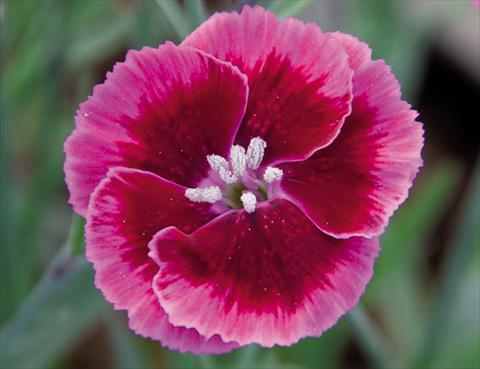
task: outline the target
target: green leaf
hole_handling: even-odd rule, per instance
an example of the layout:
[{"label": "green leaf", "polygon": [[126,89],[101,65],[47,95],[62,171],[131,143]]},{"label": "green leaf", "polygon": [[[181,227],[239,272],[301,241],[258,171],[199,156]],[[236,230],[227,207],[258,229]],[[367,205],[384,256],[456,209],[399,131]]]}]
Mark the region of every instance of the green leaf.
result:
[{"label": "green leaf", "polygon": [[[291,363],[289,367],[321,368],[338,369],[342,353],[347,343],[350,328],[346,319],[341,319],[334,327],[323,333],[320,338],[307,338],[290,347],[280,348],[280,347],[270,350],[276,354],[276,359],[284,363]],[[272,365],[266,368],[277,367]]]},{"label": "green leaf", "polygon": [[312,4],[315,0],[275,0],[270,5],[270,10],[277,14],[278,17],[283,18],[289,17],[297,15],[303,11],[307,6]]},{"label": "green leaf", "polygon": [[480,245],[478,235],[477,236],[477,255],[471,259],[458,288],[458,294],[449,318],[442,325],[439,342],[441,349],[436,351],[435,355],[432,355],[431,368],[480,368],[480,301],[480,290],[479,286],[480,276]]},{"label": "green leaf", "polygon": [[146,341],[140,337],[134,335],[132,331],[128,328],[127,323],[124,316],[121,317],[109,312],[105,318],[109,331],[113,348],[113,356],[116,369],[147,368],[152,368],[151,358],[145,346]]},{"label": "green leaf", "polygon": [[195,27],[199,25],[205,20],[207,16],[203,1],[204,0],[185,0],[185,6],[187,15],[191,25]]},{"label": "green leaf", "polygon": [[[409,99],[415,98],[425,70],[429,36],[431,26],[424,22],[416,22],[407,9],[412,7],[405,1],[394,1],[362,0],[360,1],[346,1],[340,2],[342,15],[341,19],[343,23],[340,27],[343,32],[350,33],[369,44],[372,49],[374,59],[384,59],[391,67],[396,76],[401,83],[403,95]],[[432,5],[432,9],[437,8]]]},{"label": "green leaf", "polygon": [[433,228],[437,225],[453,198],[462,172],[454,163],[444,162],[429,171],[421,172],[409,197],[396,213],[382,238],[382,252],[376,266],[375,274],[379,282],[390,274],[395,274],[399,269],[413,265],[412,261],[421,259],[418,253],[420,246],[431,233]]},{"label": "green leaf", "polygon": [[94,287],[92,268],[83,258],[70,256],[66,246],[55,258],[44,276],[12,319],[3,326],[0,332],[0,347],[2,348],[1,367],[8,368],[46,368],[58,357],[62,355],[75,343],[79,336],[87,330],[98,317],[101,310],[107,306],[100,294]]},{"label": "green leaf", "polygon": [[101,18],[97,20],[89,22],[76,29],[71,41],[65,51],[67,67],[74,70],[98,61],[105,57],[110,56],[118,52],[119,46],[128,35],[134,23],[134,12],[126,12],[112,19]]},{"label": "green leaf", "polygon": [[462,172],[456,165],[450,162],[443,162],[433,169],[422,171],[407,201],[398,211],[393,218],[381,242],[382,246],[382,251],[376,263],[374,276],[362,301],[368,306],[373,307],[382,306],[377,311],[377,317],[381,322],[399,356],[408,362],[416,353],[428,312],[424,309],[428,295],[423,288],[425,276],[425,244],[451,204],[457,188]]},{"label": "green leaf", "polygon": [[[63,78],[62,52],[67,38],[64,32],[59,36],[69,4],[63,3],[56,7],[51,3],[28,2],[30,17],[25,30],[18,36],[10,34],[15,41],[15,47],[10,50],[9,57],[2,61],[1,89],[2,123],[6,120],[1,137],[8,137],[8,161],[13,163],[3,181],[2,189],[9,187],[7,202],[2,207],[1,212],[8,211],[8,219],[0,253],[2,274],[1,288],[2,292],[2,322],[9,318],[13,311],[25,298],[33,285],[40,267],[41,248],[39,243],[43,242],[44,235],[40,233],[40,227],[46,220],[45,212],[51,204],[56,185],[61,181],[62,174],[59,168],[63,159],[62,143],[64,139],[61,125],[58,120],[59,112],[62,108],[59,87]],[[15,14],[18,2],[9,2],[6,25],[15,29],[16,22],[21,22]],[[27,158],[31,161],[28,171],[18,162]],[[21,263],[21,269],[17,266]]]},{"label": "green leaf", "polygon": [[183,40],[191,31],[193,28],[186,20],[186,18],[182,9],[179,5],[176,0],[155,0],[158,5],[163,13],[170,26],[179,40]]},{"label": "green leaf", "polygon": [[446,333],[447,322],[453,318],[456,307],[460,289],[471,257],[475,255],[475,248],[478,248],[480,243],[478,222],[480,218],[480,160],[479,160],[466,196],[462,205],[462,209],[452,241],[446,256],[439,282],[439,288],[433,310],[424,338],[423,345],[420,346],[420,350],[414,366],[424,368],[430,368],[436,355],[441,352],[441,346],[442,338]]},{"label": "green leaf", "polygon": [[131,31],[131,48],[140,49],[145,46],[150,46],[155,48],[166,40],[175,38],[175,35],[172,35],[172,31],[164,14],[158,11],[158,5],[152,1],[143,1],[139,2],[136,10],[135,21]]},{"label": "green leaf", "polygon": [[361,307],[357,306],[354,310],[349,313],[348,317],[357,339],[358,343],[370,360],[373,366],[379,369],[399,367],[396,359],[392,358],[393,354],[386,345],[386,341],[378,331],[369,317]]}]

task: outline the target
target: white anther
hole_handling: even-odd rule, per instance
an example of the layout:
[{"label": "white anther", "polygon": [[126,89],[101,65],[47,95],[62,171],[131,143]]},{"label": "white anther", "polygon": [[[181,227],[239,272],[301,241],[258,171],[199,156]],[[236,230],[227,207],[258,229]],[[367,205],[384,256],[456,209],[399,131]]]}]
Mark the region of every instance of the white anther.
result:
[{"label": "white anther", "polygon": [[247,160],[245,152],[245,150],[242,146],[238,145],[235,145],[231,148],[230,153],[230,161],[231,167],[233,171],[233,174],[240,178],[245,174],[247,165]]},{"label": "white anther", "polygon": [[245,192],[241,195],[240,199],[246,212],[248,213],[252,213],[255,211],[257,200],[254,194],[250,192]]},{"label": "white anther", "polygon": [[259,166],[263,159],[265,149],[267,145],[266,141],[259,137],[255,137],[250,140],[247,150],[246,156],[248,167],[252,169],[258,169]]},{"label": "white anther", "polygon": [[230,184],[236,183],[238,179],[229,169],[229,165],[226,159],[221,156],[212,154],[207,156],[207,160],[212,170],[216,171],[220,177],[225,183]]},{"label": "white anther", "polygon": [[221,169],[218,173],[221,179],[227,184],[233,184],[237,182],[238,180],[238,178],[234,175],[233,175],[231,171],[227,169]]},{"label": "white anther", "polygon": [[222,192],[218,186],[211,186],[204,188],[188,188],[185,192],[186,197],[193,202],[205,202],[214,203],[222,198]]},{"label": "white anther", "polygon": [[263,176],[264,180],[268,183],[273,183],[271,182],[277,181],[281,179],[283,175],[283,171],[281,169],[273,167],[267,167],[265,171]]},{"label": "white anther", "polygon": [[219,155],[212,154],[207,156],[207,160],[212,170],[218,172],[223,169],[229,170],[228,169],[228,163],[226,159]]}]

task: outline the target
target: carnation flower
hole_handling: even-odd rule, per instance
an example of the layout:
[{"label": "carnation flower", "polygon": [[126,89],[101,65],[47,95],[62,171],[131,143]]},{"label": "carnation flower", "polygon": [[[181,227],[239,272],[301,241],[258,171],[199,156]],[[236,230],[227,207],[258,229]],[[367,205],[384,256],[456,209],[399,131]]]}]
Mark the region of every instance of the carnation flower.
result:
[{"label": "carnation flower", "polygon": [[379,251],[379,238],[393,212],[404,201],[421,164],[422,129],[409,105],[401,99],[399,84],[384,61],[372,61],[370,48],[352,36],[341,33],[322,33],[318,26],[291,19],[281,21],[261,7],[245,7],[241,13],[216,13],[178,46],[171,43],[128,53],[125,62],[117,63],[107,78],[78,109],[75,130],[65,143],[65,172],[71,203],[78,214],[86,217],[86,256],[94,265],[96,285],[115,308],[127,310],[131,329],[172,349],[197,353],[222,353],[253,342],[266,347],[290,345],[307,336],[319,336],[356,305],[372,275],[374,261]]}]

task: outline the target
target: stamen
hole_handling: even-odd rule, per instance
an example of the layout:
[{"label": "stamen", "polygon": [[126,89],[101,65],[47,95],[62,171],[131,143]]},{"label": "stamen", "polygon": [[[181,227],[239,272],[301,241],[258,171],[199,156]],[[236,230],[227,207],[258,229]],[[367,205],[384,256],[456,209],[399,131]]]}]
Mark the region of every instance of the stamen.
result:
[{"label": "stamen", "polygon": [[207,160],[210,166],[214,171],[218,172],[222,169],[228,169],[228,163],[226,159],[219,155],[212,154],[207,156]]},{"label": "stamen", "polygon": [[273,183],[271,182],[277,181],[281,179],[283,175],[283,171],[281,169],[273,167],[267,167],[265,171],[263,176],[264,180],[268,183]]},{"label": "stamen", "polygon": [[240,178],[245,174],[247,165],[247,160],[245,152],[245,150],[242,146],[238,145],[234,145],[231,149],[230,154],[230,161],[233,172],[233,174]]},{"label": "stamen", "polygon": [[255,137],[251,139],[247,149],[246,156],[248,167],[252,169],[258,169],[263,159],[265,149],[267,145],[266,141],[259,137]]},{"label": "stamen", "polygon": [[220,177],[225,183],[230,184],[236,183],[238,179],[229,169],[229,165],[226,159],[221,156],[212,154],[207,156],[207,160],[212,170],[216,171]]},{"label": "stamen", "polygon": [[[220,184],[216,175],[206,180],[203,185],[214,184],[211,186],[200,188],[189,188],[185,190],[185,196],[190,200],[194,202],[203,202],[214,203],[221,200],[221,203],[217,204],[218,210],[239,209],[238,197],[240,194],[240,200],[246,212],[253,213],[256,208],[257,200],[261,201],[268,200],[275,189],[267,185],[273,182],[278,181],[283,177],[283,171],[275,167],[267,167],[263,173],[263,181],[258,178],[259,173],[257,171],[262,162],[267,144],[261,137],[255,137],[250,140],[247,150],[240,145],[235,145],[231,147],[230,154],[228,160],[220,155],[213,154],[207,156],[207,161],[212,171],[216,172],[221,179],[226,185]],[[225,198],[222,191],[225,191]]]},{"label": "stamen", "polygon": [[252,213],[255,211],[257,200],[254,194],[250,192],[245,192],[241,195],[240,199],[246,212],[248,213]]},{"label": "stamen", "polygon": [[222,192],[218,186],[211,186],[204,188],[188,188],[185,192],[186,197],[193,202],[205,202],[214,203],[222,199]]}]

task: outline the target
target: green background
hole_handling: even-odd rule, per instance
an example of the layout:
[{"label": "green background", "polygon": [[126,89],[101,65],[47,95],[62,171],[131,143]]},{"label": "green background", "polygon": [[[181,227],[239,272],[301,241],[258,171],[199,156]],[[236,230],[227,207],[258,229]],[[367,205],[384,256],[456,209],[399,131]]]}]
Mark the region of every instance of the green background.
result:
[{"label": "green background", "polygon": [[[11,0],[0,2],[1,46],[1,139],[0,356],[2,368],[337,368],[480,368],[480,323],[479,170],[476,164],[477,144],[466,154],[452,154],[435,137],[449,135],[449,130],[426,121],[425,164],[407,201],[394,216],[382,240],[383,251],[375,267],[375,274],[359,306],[320,338],[303,340],[293,347],[268,349],[251,346],[220,357],[183,355],[163,349],[159,344],[138,337],[128,330],[124,312],[115,312],[94,287],[92,269],[83,259],[82,219],[72,216],[63,177],[63,142],[72,129],[75,111],[117,61],[123,60],[127,50],[149,45],[154,47],[169,39],[178,42],[214,11],[238,9],[244,1],[104,1],[100,0],[58,1]],[[402,84],[405,98],[418,109],[430,66],[429,50],[451,26],[463,25],[468,29],[459,37],[466,43],[452,41],[441,49],[457,61],[457,68],[471,80],[478,100],[479,77],[471,67],[480,69],[480,55],[467,51],[469,42],[479,42],[480,14],[467,0],[387,1],[317,1],[301,0],[271,1],[257,1],[282,17],[293,16],[319,23],[324,31],[340,30],[351,33],[368,42],[377,58],[383,58],[390,64]],[[456,86],[444,84],[445,94],[457,94]],[[458,128],[462,130],[462,122],[453,122]],[[478,121],[478,113],[469,124]]]}]

